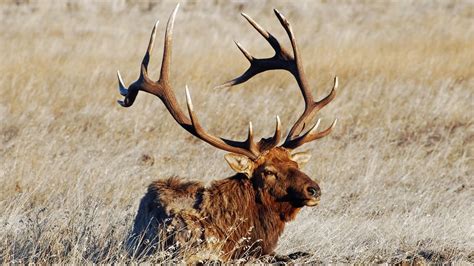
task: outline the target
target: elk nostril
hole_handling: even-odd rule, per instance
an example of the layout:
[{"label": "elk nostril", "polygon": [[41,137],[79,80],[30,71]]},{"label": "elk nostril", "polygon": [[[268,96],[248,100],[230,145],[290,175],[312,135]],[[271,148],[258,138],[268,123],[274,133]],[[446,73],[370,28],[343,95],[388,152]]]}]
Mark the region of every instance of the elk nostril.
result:
[{"label": "elk nostril", "polygon": [[318,195],[318,190],[316,188],[312,187],[308,187],[307,190],[310,196],[313,197],[319,196]]}]

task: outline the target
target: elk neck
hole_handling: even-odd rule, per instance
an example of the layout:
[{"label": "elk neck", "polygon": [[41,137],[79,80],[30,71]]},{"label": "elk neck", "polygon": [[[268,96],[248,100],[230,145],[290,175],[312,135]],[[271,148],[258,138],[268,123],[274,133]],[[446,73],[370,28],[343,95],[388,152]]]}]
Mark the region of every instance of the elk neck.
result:
[{"label": "elk neck", "polygon": [[286,202],[277,202],[267,193],[256,189],[249,178],[242,174],[238,174],[223,180],[215,181],[197,198],[196,207],[206,220],[206,235],[215,237],[219,239],[227,239],[229,244],[230,242],[234,248],[235,243],[244,238],[248,238],[247,244],[252,244],[257,243],[264,253],[273,251],[276,246],[279,237],[283,232],[286,222],[292,220],[295,216],[299,209]]}]

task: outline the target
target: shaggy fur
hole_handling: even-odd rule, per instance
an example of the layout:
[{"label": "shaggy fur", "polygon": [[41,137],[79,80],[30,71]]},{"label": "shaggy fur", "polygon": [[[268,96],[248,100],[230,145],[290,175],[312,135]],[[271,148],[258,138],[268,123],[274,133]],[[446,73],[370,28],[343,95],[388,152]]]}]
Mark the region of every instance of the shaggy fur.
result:
[{"label": "shaggy fur", "polygon": [[[214,182],[208,187],[204,187],[201,183],[185,181],[175,177],[164,180],[155,181],[149,186],[148,191],[141,201],[132,234],[129,240],[129,249],[137,251],[137,254],[149,254],[159,249],[164,250],[174,245],[178,249],[185,242],[189,253],[189,247],[202,247],[206,250],[214,250],[214,255],[194,253],[194,257],[188,260],[206,259],[210,258],[225,260],[244,257],[271,254],[276,246],[279,237],[283,232],[286,222],[291,221],[305,204],[307,198],[305,190],[308,186],[315,187],[319,190],[319,186],[298,169],[297,163],[291,160],[289,152],[283,148],[274,148],[259,159],[256,163],[252,178],[240,173],[228,178]],[[270,173],[268,169],[275,171]]]}]

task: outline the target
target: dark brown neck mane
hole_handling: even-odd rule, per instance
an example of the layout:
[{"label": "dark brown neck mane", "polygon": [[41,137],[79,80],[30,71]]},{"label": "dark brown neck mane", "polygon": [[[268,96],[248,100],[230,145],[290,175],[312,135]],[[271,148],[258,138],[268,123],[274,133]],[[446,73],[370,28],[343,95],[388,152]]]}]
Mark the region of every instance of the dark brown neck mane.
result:
[{"label": "dark brown neck mane", "polygon": [[[294,219],[299,209],[294,207],[289,202],[277,202],[266,192],[254,187],[251,180],[241,173],[223,180],[214,181],[211,185],[202,195],[202,199],[198,202],[197,206],[202,217],[205,217],[205,232],[206,238],[213,237],[221,241],[225,241],[223,251],[233,257],[238,257],[242,252],[258,254],[267,254],[272,252],[276,246],[279,237],[283,232],[286,222]],[[251,251],[245,250],[244,246],[251,246]]]}]

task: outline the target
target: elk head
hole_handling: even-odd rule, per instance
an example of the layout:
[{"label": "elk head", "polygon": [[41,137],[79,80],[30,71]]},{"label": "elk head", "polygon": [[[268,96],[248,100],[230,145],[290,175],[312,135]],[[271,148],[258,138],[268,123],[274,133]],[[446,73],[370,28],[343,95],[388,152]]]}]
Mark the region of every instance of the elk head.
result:
[{"label": "elk head", "polygon": [[307,126],[318,111],[334,99],[338,81],[335,76],[332,91],[321,100],[315,102],[303,70],[301,58],[291,26],[284,16],[275,9],[275,14],[290,38],[292,49],[292,53],[285,49],[276,38],[258,24],[246,14],[242,14],[245,19],[266,39],[276,54],[269,58],[256,58],[251,55],[236,41],[238,47],[250,63],[250,67],[240,76],[223,84],[217,88],[230,87],[244,82],[256,75],[269,70],[282,69],[290,72],[296,80],[305,102],[305,110],[291,128],[284,142],[280,146],[280,118],[276,116],[276,126],[274,135],[269,138],[264,138],[257,142],[254,142],[252,124],[250,122],[246,141],[236,141],[214,136],[205,131],[196,117],[188,88],[186,88],[187,116],[179,106],[170,83],[170,70],[173,27],[179,4],[173,12],[168,21],[165,37],[162,63],[159,81],[152,81],[147,74],[147,69],[156,33],[157,22],[152,31],[148,47],[141,64],[141,70],[139,79],[126,88],[118,71],[119,91],[125,97],[123,101],[117,101],[126,108],[132,105],[139,91],[144,91],[159,97],[178,124],[191,134],[217,148],[230,152],[225,158],[233,170],[248,177],[256,189],[267,195],[274,202],[288,202],[295,207],[314,206],[318,204],[321,193],[319,185],[300,170],[301,165],[310,158],[308,153],[290,153],[295,149],[304,144],[328,135],[336,123],[336,119],[326,130],[318,131],[319,121],[307,130]]},{"label": "elk head", "polygon": [[321,196],[321,191],[318,183],[310,178],[300,170],[300,166],[306,162],[310,157],[308,153],[299,153],[291,154],[289,150],[281,147],[276,147],[263,153],[258,159],[254,161],[243,155],[235,154],[227,154],[225,158],[229,164],[236,172],[244,174],[251,180],[254,187],[258,192],[259,200],[263,202],[268,206],[274,205],[276,203],[289,203],[292,207],[297,208],[305,206],[314,206],[318,204]]}]

